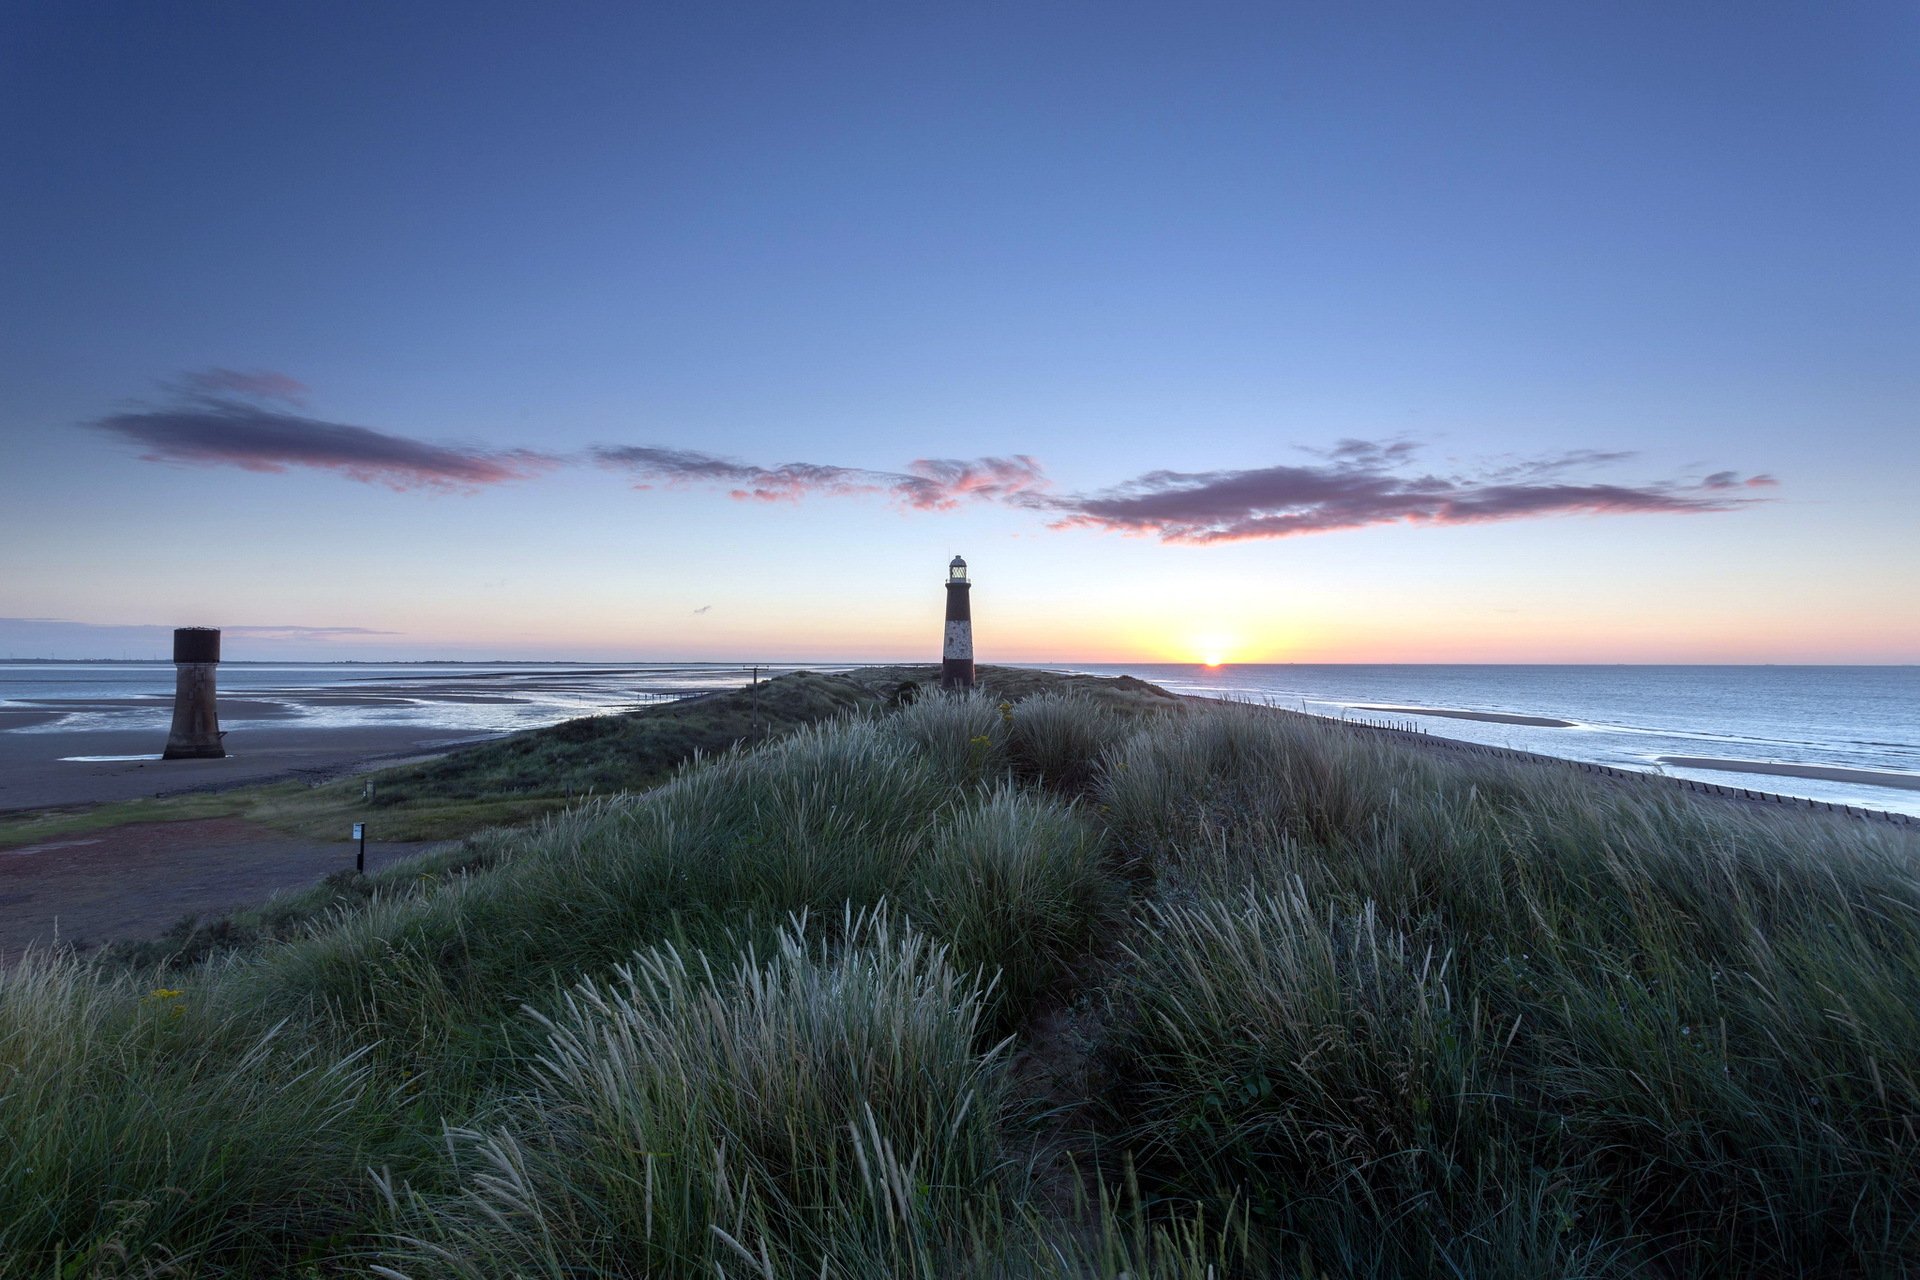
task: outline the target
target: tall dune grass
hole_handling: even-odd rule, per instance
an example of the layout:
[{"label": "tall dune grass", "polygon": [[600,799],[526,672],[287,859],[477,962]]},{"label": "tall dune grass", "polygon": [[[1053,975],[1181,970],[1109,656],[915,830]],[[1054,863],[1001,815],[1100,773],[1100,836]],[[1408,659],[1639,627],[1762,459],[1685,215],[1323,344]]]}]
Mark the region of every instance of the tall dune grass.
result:
[{"label": "tall dune grass", "polygon": [[997,1025],[1013,1026],[1028,1015],[1036,998],[1065,977],[1074,961],[1094,950],[1099,932],[1117,922],[1121,905],[1120,885],[1103,862],[1100,831],[1081,810],[1003,785],[952,814],[933,837],[911,890],[910,911],[950,944],[956,961],[968,970],[998,976],[993,1004]]},{"label": "tall dune grass", "polygon": [[1136,730],[1138,718],[1097,702],[1081,693],[1042,693],[1010,705],[1008,752],[1021,775],[1054,790],[1074,795],[1085,791],[1094,783],[1103,755]]},{"label": "tall dune grass", "polygon": [[[514,845],[483,873],[456,878],[423,895],[379,900],[263,957],[240,977],[260,1005],[290,1014],[316,1005],[353,1011],[351,1021],[384,1042],[413,1043],[466,1023],[495,1028],[523,1001],[615,962],[638,945],[677,938],[696,946],[719,945],[757,920],[764,940],[792,912],[872,905],[896,890],[913,867],[926,828],[952,799],[908,748],[865,721],[802,730],[762,751],[703,761],[647,796],[597,799],[507,838]],[[510,1060],[525,1048],[510,1034],[500,1045]]]},{"label": "tall dune grass", "polygon": [[929,692],[899,710],[885,722],[888,732],[909,745],[936,775],[949,785],[977,785],[998,779],[1007,768],[1007,741],[1012,717],[1010,707],[980,689],[959,692]]},{"label": "tall dune grass", "polygon": [[0,973],[0,1277],[318,1274],[1112,1277],[1892,1275],[1920,1249],[1920,848],[1899,830],[1758,812],[1555,768],[1450,756],[1268,710],[1226,708],[1125,721],[1076,696],[1003,705],[977,695],[926,698],[890,718],[842,721],[696,763],[648,794],[603,797],[436,861],[287,906],[260,944],[153,977],[46,956]]},{"label": "tall dune grass", "polygon": [[363,1054],[334,1052],[296,1026],[266,1025],[222,1011],[206,992],[190,986],[144,989],[130,978],[106,979],[69,961],[29,956],[0,977],[0,1274],[24,1276],[165,1275],[212,1259],[240,1274],[266,1270],[319,1240],[351,1229],[370,1201],[362,1173],[366,1156],[379,1150],[378,1116],[394,1104],[395,1082],[376,1080]]},{"label": "tall dune grass", "polygon": [[1004,1045],[979,1049],[984,987],[947,965],[944,948],[880,915],[855,914],[843,921],[835,947],[822,947],[799,925],[783,931],[766,961],[748,956],[724,975],[670,947],[640,953],[606,981],[588,980],[571,989],[552,1015],[535,1015],[546,1035],[525,1093],[508,1104],[509,1120],[489,1131],[459,1131],[449,1137],[466,1184],[457,1196],[411,1200],[420,1222],[390,1265],[391,1274],[481,1276],[765,1274],[882,1274],[940,1250],[991,1186],[999,1159],[997,1129],[1004,1093]]},{"label": "tall dune grass", "polygon": [[1318,1256],[1370,1274],[1459,1267],[1472,1274],[1581,1273],[1656,1265],[1669,1274],[1782,1273],[1883,1274],[1920,1245],[1920,883],[1910,839],[1862,825],[1790,821],[1598,784],[1570,770],[1459,763],[1292,718],[1248,710],[1218,712],[1133,739],[1116,757],[1102,794],[1125,839],[1150,852],[1161,886],[1133,939],[1126,997],[1133,1014],[1115,1046],[1131,1085],[1114,1112],[1165,1186],[1192,1194],[1249,1196],[1275,1230],[1310,1242]]},{"label": "tall dune grass", "polygon": [[[566,1009],[569,989],[646,948],[669,947],[725,973],[748,953],[785,955],[778,933],[794,913],[810,913],[813,942],[829,947],[841,922],[889,901],[926,922],[914,946],[965,956],[939,963],[998,1027],[1017,1025],[1027,1002],[1065,971],[1093,931],[1074,911],[1111,915],[1118,898],[1095,854],[1099,836],[1082,813],[1003,789],[985,793],[941,775],[939,751],[883,722],[844,721],[804,730],[759,750],[701,761],[646,796],[601,797],[517,832],[480,836],[458,866],[384,875],[361,895],[335,896],[286,941],[175,972],[163,980],[185,992],[159,1021],[140,984],[59,959],[1,974],[0,1164],[12,1175],[0,1188],[0,1275],[43,1273],[34,1259],[113,1256],[209,1274],[263,1273],[305,1257],[361,1251],[382,1228],[365,1170],[379,1166],[423,1196],[452,1195],[475,1149],[451,1164],[435,1138],[444,1124],[469,1128],[536,1085],[529,1073],[552,1031],[521,1011]],[[883,1128],[862,1151],[892,1176],[956,1158],[936,1144]],[[962,1018],[976,1056],[998,1037]],[[238,1165],[271,1164],[258,1178]],[[850,985],[842,1002],[869,998]]]}]

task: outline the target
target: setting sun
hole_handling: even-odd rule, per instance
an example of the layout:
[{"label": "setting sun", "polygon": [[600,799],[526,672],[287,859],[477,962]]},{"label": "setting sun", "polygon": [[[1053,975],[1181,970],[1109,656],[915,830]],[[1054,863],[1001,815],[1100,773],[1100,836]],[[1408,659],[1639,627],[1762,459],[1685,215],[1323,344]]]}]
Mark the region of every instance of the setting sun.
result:
[{"label": "setting sun", "polygon": [[1207,667],[1218,667],[1228,662],[1237,646],[1233,637],[1220,634],[1210,634],[1195,637],[1191,642],[1190,649],[1199,663]]}]

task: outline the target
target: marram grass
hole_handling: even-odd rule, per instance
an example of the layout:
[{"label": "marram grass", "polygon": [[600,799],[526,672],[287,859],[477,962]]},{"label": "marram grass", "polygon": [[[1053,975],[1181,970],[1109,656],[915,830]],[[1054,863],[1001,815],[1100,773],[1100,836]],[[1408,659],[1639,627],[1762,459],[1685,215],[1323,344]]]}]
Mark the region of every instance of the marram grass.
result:
[{"label": "marram grass", "polygon": [[1608,785],[1556,767],[1466,767],[1288,716],[1228,710],[1130,741],[1102,791],[1123,837],[1153,860],[1161,886],[1129,942],[1111,1121],[1169,1191],[1245,1201],[1277,1236],[1305,1241],[1316,1258],[1365,1274],[1890,1274],[1920,1247],[1920,886],[1913,840],[1862,823],[1794,821]]},{"label": "marram grass", "polygon": [[194,962],[142,968],[39,955],[0,974],[0,1276],[780,1276],[1897,1276],[1920,1249],[1920,883],[1910,834],[1835,819],[1790,817],[1541,766],[1460,757],[1278,712],[1143,701],[1151,716],[1075,693],[1011,700],[941,695],[697,761],[647,793],[600,796],[447,857],[280,903],[240,948],[195,943]]},{"label": "marram grass", "polygon": [[1001,1161],[995,1131],[1004,1105],[1006,1043],[981,1048],[984,983],[949,966],[943,946],[883,915],[855,913],[840,922],[833,945],[816,942],[801,922],[782,930],[766,960],[751,952],[724,972],[668,946],[637,954],[605,980],[586,980],[565,994],[551,1014],[533,1014],[545,1037],[521,1093],[508,1101],[498,1125],[449,1135],[450,1153],[465,1185],[452,1197],[406,1197],[414,1225],[403,1238],[396,1273],[453,1276],[691,1275],[738,1268],[752,1274],[873,1274],[934,1245],[990,1187]]}]

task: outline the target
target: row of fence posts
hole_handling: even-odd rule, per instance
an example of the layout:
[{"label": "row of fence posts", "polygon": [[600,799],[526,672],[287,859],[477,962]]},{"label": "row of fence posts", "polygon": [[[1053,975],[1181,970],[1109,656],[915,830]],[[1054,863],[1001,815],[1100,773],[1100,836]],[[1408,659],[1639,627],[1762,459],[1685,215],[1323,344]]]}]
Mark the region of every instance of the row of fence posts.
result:
[{"label": "row of fence posts", "polygon": [[1344,723],[1358,725],[1369,728],[1387,730],[1398,733],[1426,736],[1430,736],[1427,729],[1412,720],[1392,720],[1361,716],[1353,716],[1343,712],[1340,720]]}]

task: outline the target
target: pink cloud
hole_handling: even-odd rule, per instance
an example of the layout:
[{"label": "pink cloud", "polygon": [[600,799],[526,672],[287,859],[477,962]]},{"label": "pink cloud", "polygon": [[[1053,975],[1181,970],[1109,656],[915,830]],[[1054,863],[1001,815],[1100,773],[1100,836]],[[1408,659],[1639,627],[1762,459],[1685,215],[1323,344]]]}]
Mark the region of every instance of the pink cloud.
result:
[{"label": "pink cloud", "polygon": [[919,510],[950,510],[964,501],[1006,501],[1017,495],[1042,491],[1049,484],[1037,461],[1025,455],[971,459],[918,459],[900,473],[816,463],[794,462],[768,467],[742,463],[695,451],[653,446],[605,446],[592,451],[598,463],[634,477],[634,487],[701,485],[724,487],[729,497],[742,501],[795,501],[814,496],[884,495],[904,506]]},{"label": "pink cloud", "polygon": [[1566,470],[1621,460],[1631,455],[1584,450],[1542,459],[1503,462],[1474,474],[1444,476],[1400,471],[1414,453],[1403,441],[1384,448],[1350,440],[1328,454],[1328,464],[1194,473],[1159,470],[1097,493],[1021,500],[1021,504],[1059,514],[1049,526],[1153,536],[1164,542],[1194,545],[1344,531],[1394,523],[1458,525],[1560,515],[1697,514],[1731,511],[1760,500],[1736,495],[1738,490],[1777,483],[1770,477],[1718,472],[1696,481],[1665,481],[1642,484],[1574,483],[1561,477]]}]

